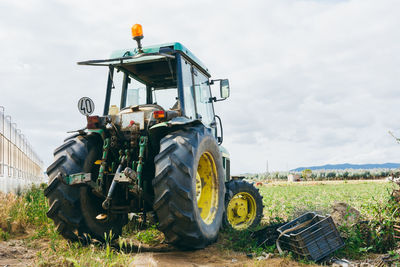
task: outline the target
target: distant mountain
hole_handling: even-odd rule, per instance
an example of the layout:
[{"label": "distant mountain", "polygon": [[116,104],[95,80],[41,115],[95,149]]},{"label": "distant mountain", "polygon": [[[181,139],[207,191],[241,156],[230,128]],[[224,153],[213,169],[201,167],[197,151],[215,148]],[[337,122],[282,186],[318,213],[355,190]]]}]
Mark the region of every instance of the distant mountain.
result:
[{"label": "distant mountain", "polygon": [[319,170],[335,170],[354,169],[376,169],[380,168],[385,169],[393,169],[400,168],[400,163],[393,163],[373,164],[353,164],[345,163],[343,164],[329,164],[320,166],[302,167],[290,170],[290,171],[299,172],[303,171],[304,169]]}]

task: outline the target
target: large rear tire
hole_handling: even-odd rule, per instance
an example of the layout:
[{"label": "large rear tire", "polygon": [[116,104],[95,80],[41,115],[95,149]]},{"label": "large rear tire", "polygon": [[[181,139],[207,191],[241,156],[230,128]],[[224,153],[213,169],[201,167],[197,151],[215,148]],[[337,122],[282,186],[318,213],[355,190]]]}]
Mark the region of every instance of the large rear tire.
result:
[{"label": "large rear tire", "polygon": [[55,160],[47,169],[47,174],[49,177],[49,186],[44,190],[45,195],[48,199],[50,207],[46,215],[53,220],[59,233],[65,238],[72,241],[80,241],[85,242],[93,238],[103,242],[105,241],[105,234],[109,238],[111,231],[114,238],[118,237],[122,231],[122,227],[126,222],[127,215],[109,215],[106,219],[100,220],[96,219],[96,216],[102,213],[108,213],[101,206],[102,199],[93,194],[91,188],[85,185],[73,186],[64,184],[59,174],[66,175],[83,172],[92,173],[92,177],[97,177],[98,170],[98,166],[94,165],[95,160],[101,159],[102,140],[98,135],[85,136],[81,135],[66,139],[64,144],[57,148],[54,152]]},{"label": "large rear tire", "polygon": [[242,180],[232,180],[226,183],[226,188],[227,192],[225,198],[225,203],[224,224],[236,230],[245,230],[253,228],[257,226],[260,222],[263,216],[263,204],[262,197],[259,192],[259,191],[254,185]]},{"label": "large rear tire", "polygon": [[201,125],[176,131],[163,138],[160,143],[160,152],[155,158],[155,176],[153,183],[155,197],[154,206],[159,222],[159,228],[164,234],[167,241],[181,248],[192,249],[203,248],[217,239],[219,229],[221,225],[224,208],[224,197],[225,193],[224,176],[220,151],[214,137],[208,129]]}]

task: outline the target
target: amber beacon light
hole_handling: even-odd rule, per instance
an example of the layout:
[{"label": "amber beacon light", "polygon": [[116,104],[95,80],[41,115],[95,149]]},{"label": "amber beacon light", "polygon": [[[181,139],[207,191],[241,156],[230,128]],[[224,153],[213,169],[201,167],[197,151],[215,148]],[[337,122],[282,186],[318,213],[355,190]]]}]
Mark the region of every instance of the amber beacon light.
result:
[{"label": "amber beacon light", "polygon": [[144,38],[143,37],[143,30],[141,25],[140,24],[137,24],[133,25],[131,29],[132,31],[132,36],[134,39],[138,37]]},{"label": "amber beacon light", "polygon": [[137,41],[138,49],[138,50],[140,53],[144,51],[142,51],[141,39],[143,39],[143,30],[141,25],[139,24],[134,24],[131,29],[132,33],[132,35],[133,39]]}]

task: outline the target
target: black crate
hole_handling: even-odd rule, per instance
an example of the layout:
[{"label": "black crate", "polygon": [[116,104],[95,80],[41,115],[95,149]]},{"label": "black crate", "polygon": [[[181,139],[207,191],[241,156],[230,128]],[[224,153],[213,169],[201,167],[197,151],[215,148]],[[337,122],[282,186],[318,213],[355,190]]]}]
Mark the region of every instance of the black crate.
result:
[{"label": "black crate", "polygon": [[314,261],[321,260],[336,250],[344,246],[344,243],[331,217],[332,216],[324,216],[318,215],[313,212],[309,212],[294,220],[278,228],[278,231],[281,235],[285,230],[293,228],[301,224],[311,220],[311,222],[301,228],[286,233],[281,236],[279,240],[279,243],[282,249],[288,250]]}]

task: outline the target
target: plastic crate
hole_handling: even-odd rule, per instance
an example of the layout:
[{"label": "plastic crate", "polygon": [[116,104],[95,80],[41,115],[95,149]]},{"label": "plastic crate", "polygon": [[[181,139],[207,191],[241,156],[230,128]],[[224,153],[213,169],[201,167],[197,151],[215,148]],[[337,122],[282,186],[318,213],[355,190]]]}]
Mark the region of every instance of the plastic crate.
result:
[{"label": "plastic crate", "polygon": [[285,230],[293,228],[301,224],[311,220],[311,222],[301,228],[286,233],[281,236],[279,240],[279,243],[282,249],[288,250],[314,261],[321,260],[336,250],[344,246],[344,243],[331,217],[332,216],[322,216],[313,212],[309,212],[294,220],[278,228],[278,231],[281,235]]}]

